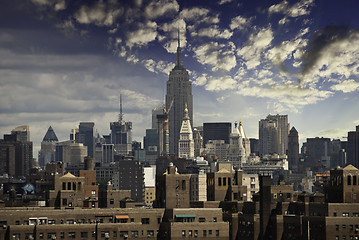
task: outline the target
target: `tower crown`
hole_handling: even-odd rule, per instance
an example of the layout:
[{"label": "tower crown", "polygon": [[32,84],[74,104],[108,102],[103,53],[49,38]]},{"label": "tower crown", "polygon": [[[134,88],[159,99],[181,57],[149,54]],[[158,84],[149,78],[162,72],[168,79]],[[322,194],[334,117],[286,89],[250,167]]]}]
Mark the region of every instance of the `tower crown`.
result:
[{"label": "tower crown", "polygon": [[182,59],[182,57],[180,43],[180,33],[178,28],[178,44],[176,56],[176,64],[174,69],[184,69]]}]

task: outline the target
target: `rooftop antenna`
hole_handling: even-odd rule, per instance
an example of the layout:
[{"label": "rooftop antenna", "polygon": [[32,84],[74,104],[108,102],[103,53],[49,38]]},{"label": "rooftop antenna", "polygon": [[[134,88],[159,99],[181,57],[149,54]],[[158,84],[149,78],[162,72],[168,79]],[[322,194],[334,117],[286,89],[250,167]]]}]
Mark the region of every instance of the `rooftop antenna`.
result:
[{"label": "rooftop antenna", "polygon": [[119,120],[117,121],[122,122],[123,122],[123,118],[122,105],[122,96],[120,93],[120,107]]}]

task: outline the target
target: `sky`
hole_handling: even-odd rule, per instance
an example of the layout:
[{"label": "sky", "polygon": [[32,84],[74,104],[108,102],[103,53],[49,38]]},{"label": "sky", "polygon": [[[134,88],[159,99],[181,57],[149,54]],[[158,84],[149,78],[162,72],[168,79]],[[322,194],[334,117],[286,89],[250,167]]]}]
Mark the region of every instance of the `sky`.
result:
[{"label": "sky", "polygon": [[298,130],[301,143],[310,137],[343,138],[359,124],[359,16],[357,12],[359,2],[355,0],[323,0],[279,1],[263,0],[240,1],[228,0],[191,1],[93,0],[0,0],[0,135],[6,134],[19,125],[29,125],[35,153],[40,149],[40,144],[49,126],[52,126],[60,141],[68,140],[70,131],[84,121],[93,121],[98,132],[104,136],[110,133],[110,123],[118,119],[120,93],[122,97],[124,120],[133,122],[133,140],[142,141],[146,129],[151,128],[151,110],[164,103],[168,74],[174,66],[178,29],[180,36],[184,66],[188,69],[192,83],[194,110],[194,125],[199,126],[206,122],[229,122],[242,121],[247,137],[258,138],[258,122],[269,114],[288,114],[289,124]]}]

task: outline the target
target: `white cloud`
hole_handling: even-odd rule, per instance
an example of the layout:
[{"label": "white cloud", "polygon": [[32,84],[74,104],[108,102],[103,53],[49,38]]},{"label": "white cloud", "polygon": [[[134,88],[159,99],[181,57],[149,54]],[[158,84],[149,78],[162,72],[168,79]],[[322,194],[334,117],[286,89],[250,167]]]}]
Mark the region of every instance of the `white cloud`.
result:
[{"label": "white cloud", "polygon": [[217,78],[213,78],[209,79],[206,85],[205,84],[205,89],[209,91],[219,91],[228,90],[232,90],[237,88],[237,83],[232,77],[228,76],[224,76],[224,77]]},{"label": "white cloud", "polygon": [[221,0],[217,3],[220,5],[221,5],[232,2],[234,0]]},{"label": "white cloud", "polygon": [[277,13],[281,13],[285,15],[284,16],[278,23],[282,25],[288,22],[289,22],[289,17],[294,18],[301,16],[308,15],[310,14],[310,8],[315,5],[314,4],[314,0],[302,0],[290,6],[289,3],[285,0],[281,2],[281,3],[273,5],[268,9],[268,13],[269,15]]},{"label": "white cloud", "polygon": [[241,16],[238,16],[234,18],[231,21],[230,25],[230,29],[234,30],[235,29],[242,30],[248,26],[250,24],[251,20],[249,17],[248,19]]},{"label": "white cloud", "polygon": [[80,9],[76,12],[74,16],[77,21],[82,24],[95,24],[99,26],[109,26],[113,25],[118,18],[123,14],[124,10],[118,6],[115,2],[111,1],[107,3],[105,3],[101,1],[100,1],[90,6],[84,5],[80,7]]},{"label": "white cloud", "polygon": [[153,19],[158,18],[163,16],[170,17],[172,16],[179,11],[179,5],[176,0],[171,1],[171,0],[167,2],[161,1],[154,1],[149,4],[145,9],[145,14],[149,19]]},{"label": "white cloud", "polygon": [[359,83],[352,79],[348,80],[346,80],[341,82],[338,84],[331,86],[331,89],[335,91],[343,91],[341,92],[346,93],[353,92],[359,90]]},{"label": "white cloud", "polygon": [[218,69],[229,71],[235,67],[237,63],[236,58],[234,54],[235,48],[234,44],[231,41],[226,44],[220,44],[216,42],[209,42],[211,43],[204,44],[193,49],[195,54],[195,58],[202,64],[207,64],[212,66],[212,71],[220,70]]},{"label": "white cloud", "polygon": [[207,82],[207,74],[202,74],[201,76],[197,77],[193,83],[195,86],[204,86]]},{"label": "white cloud", "polygon": [[224,29],[222,32],[219,28],[218,25],[214,25],[206,28],[202,28],[197,31],[198,32],[191,32],[191,35],[194,36],[204,37],[215,38],[219,38],[228,39],[232,37],[233,33],[234,32],[230,32],[228,29]]},{"label": "white cloud", "polygon": [[238,48],[237,55],[242,56],[248,69],[253,69],[260,65],[263,56],[265,51],[270,45],[274,37],[273,38],[273,33],[271,29],[269,28],[264,28],[259,30],[259,32],[251,34],[248,41],[245,46],[239,49]]},{"label": "white cloud", "polygon": [[127,32],[126,34],[127,40],[126,44],[127,46],[132,47],[133,45],[137,45],[141,46],[146,45],[150,42],[156,39],[157,35],[157,26],[156,22],[147,21],[146,23],[139,23],[137,27],[137,30]]}]

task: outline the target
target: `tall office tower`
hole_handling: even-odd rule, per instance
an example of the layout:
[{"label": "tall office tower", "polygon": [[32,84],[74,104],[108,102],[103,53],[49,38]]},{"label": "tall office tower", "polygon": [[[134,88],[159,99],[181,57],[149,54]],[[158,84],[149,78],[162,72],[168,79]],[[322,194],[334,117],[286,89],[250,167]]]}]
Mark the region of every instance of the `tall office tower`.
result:
[{"label": "tall office tower", "polygon": [[280,115],[268,115],[266,119],[260,120],[259,125],[259,133],[260,153],[261,157],[266,154],[271,154],[276,153],[280,155],[286,154],[286,151],[288,147],[288,136],[289,132],[288,115]]},{"label": "tall office tower", "polygon": [[41,143],[41,149],[39,153],[39,162],[40,166],[46,166],[47,163],[54,162],[55,160],[56,144],[58,141],[58,139],[52,127],[50,126],[47,131]]},{"label": "tall office tower", "polygon": [[27,125],[23,125],[25,126],[21,126],[17,127],[11,131],[11,135],[17,136],[16,137],[16,141],[25,142],[30,142],[30,133],[29,126]]},{"label": "tall office tower", "polygon": [[251,151],[251,147],[250,140],[246,137],[242,123],[242,122],[241,120],[238,127],[239,131],[239,132],[243,142],[243,146],[245,151],[245,156],[246,158],[250,156]]},{"label": "tall office tower", "polygon": [[215,123],[204,123],[203,126],[203,144],[205,147],[209,140],[224,140],[224,143],[229,144],[229,136],[231,132],[231,123],[229,122],[217,122]]},{"label": "tall office tower", "polygon": [[126,122],[123,120],[122,105],[122,100],[120,95],[120,111],[119,118],[117,122],[112,122],[110,123],[111,135],[111,142],[115,147],[116,155],[129,156],[132,150],[132,122]]},{"label": "tall office tower", "polygon": [[193,103],[192,88],[192,84],[189,80],[189,76],[188,71],[184,67],[182,61],[181,49],[180,44],[180,40],[178,36],[178,44],[176,58],[176,65],[172,70],[169,75],[169,79],[167,82],[166,109],[170,109],[168,112],[169,136],[169,141],[170,155],[178,156],[178,144],[181,125],[184,115],[184,111],[186,103],[187,105],[189,118],[190,120],[191,126],[193,126]]},{"label": "tall office tower", "polygon": [[28,175],[34,164],[33,159],[33,145],[30,139],[30,135],[29,126],[20,126],[11,131],[11,134],[4,135],[4,140],[0,141],[1,156],[0,154],[1,160],[0,158],[1,165],[7,168],[5,173],[17,177],[24,177]]},{"label": "tall office tower", "polygon": [[84,146],[87,146],[87,151],[88,156],[93,157],[94,157],[95,149],[95,132],[94,125],[96,125],[92,122],[80,122],[78,135],[78,139],[76,136],[76,142],[79,143],[83,143]]},{"label": "tall office tower", "polygon": [[245,161],[245,156],[246,158],[245,149],[243,146],[243,140],[238,127],[237,122],[235,122],[235,126],[232,133],[230,134],[230,138],[227,156],[227,159],[232,163],[233,167],[240,168],[243,160],[244,163]]},{"label": "tall office tower", "polygon": [[84,160],[88,153],[88,148],[81,143],[76,143],[70,140],[68,141],[59,142],[56,144],[55,161],[58,162],[60,161],[63,162],[65,168],[70,165],[73,166],[77,166],[85,162],[84,161]]},{"label": "tall office tower", "polygon": [[352,131],[348,132],[347,152],[347,162],[358,168],[359,168],[359,125],[357,126],[356,127],[356,131]]},{"label": "tall office tower", "polygon": [[299,139],[297,129],[296,131],[295,127],[292,127],[288,136],[288,150],[287,154],[288,158],[289,169],[294,171],[295,172],[299,171],[298,170],[299,156]]},{"label": "tall office tower", "polygon": [[178,156],[180,158],[194,158],[194,145],[193,134],[187,107],[187,105],[184,111],[184,116],[180,132],[180,136],[178,150],[179,151]]}]

